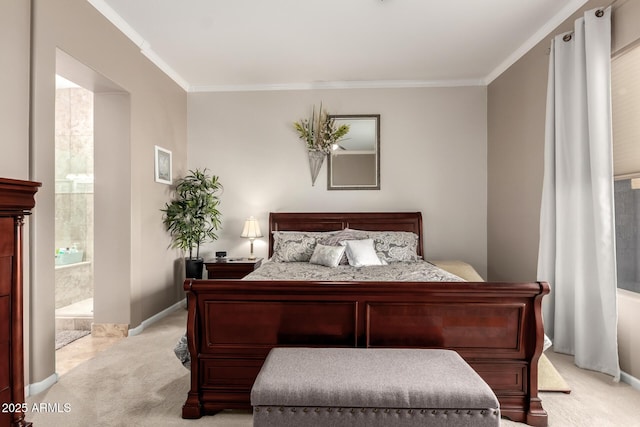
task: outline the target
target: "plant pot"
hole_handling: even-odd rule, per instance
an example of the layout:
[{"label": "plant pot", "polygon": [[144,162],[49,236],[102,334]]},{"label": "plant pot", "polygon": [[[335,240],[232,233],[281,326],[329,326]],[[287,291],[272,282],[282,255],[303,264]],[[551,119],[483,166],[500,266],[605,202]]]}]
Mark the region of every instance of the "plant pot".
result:
[{"label": "plant pot", "polygon": [[202,279],[203,275],[203,271],[204,261],[202,258],[185,258],[185,277],[188,278],[198,279]]},{"label": "plant pot", "polygon": [[327,156],[327,154],[321,151],[308,151],[308,155],[311,175],[312,182],[312,186],[314,186],[317,177],[324,161]]}]

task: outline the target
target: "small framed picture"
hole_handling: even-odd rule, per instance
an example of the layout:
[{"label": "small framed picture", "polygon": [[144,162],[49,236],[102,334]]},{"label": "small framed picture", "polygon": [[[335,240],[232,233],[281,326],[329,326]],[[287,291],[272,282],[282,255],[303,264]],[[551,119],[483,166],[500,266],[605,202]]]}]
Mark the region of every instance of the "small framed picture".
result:
[{"label": "small framed picture", "polygon": [[161,183],[168,184],[172,184],[172,152],[161,147],[155,145],[155,181]]}]

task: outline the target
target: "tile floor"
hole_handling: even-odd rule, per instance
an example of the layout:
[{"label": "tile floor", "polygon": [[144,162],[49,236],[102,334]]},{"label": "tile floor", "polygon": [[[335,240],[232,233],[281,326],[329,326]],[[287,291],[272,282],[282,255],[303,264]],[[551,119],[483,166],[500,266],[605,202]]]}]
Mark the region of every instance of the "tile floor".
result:
[{"label": "tile floor", "polygon": [[[104,350],[117,342],[120,338],[99,338],[88,335],[70,343],[56,351],[56,372],[60,377],[81,363],[92,358],[99,352]],[[61,329],[79,329],[90,330],[93,319],[93,297],[56,310],[56,330]]]},{"label": "tile floor", "polygon": [[116,337],[94,337],[87,335],[57,350],[55,354],[56,362],[56,373],[61,376],[80,364],[90,359],[101,351],[105,350],[124,338]]}]

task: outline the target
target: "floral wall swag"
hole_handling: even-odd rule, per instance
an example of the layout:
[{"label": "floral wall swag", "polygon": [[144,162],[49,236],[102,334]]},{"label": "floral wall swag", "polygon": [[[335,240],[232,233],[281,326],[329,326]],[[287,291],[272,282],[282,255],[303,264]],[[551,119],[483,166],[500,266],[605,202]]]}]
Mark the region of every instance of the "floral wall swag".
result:
[{"label": "floral wall swag", "polygon": [[307,119],[302,119],[294,123],[294,127],[297,132],[300,139],[305,142],[308,151],[320,151],[326,154],[330,153],[333,149],[335,144],[347,134],[349,130],[349,125],[343,125],[336,127],[334,118],[333,120],[326,111],[322,109],[322,104],[320,104],[319,112],[316,116],[315,105],[312,111],[311,117]]},{"label": "floral wall swag", "polygon": [[336,147],[338,142],[349,132],[349,125],[343,125],[336,127],[335,120],[323,109],[321,103],[317,116],[314,105],[312,112],[311,117],[307,119],[302,119],[293,123],[294,127],[297,132],[299,137],[306,145],[308,153],[312,182],[312,186],[315,185],[315,181],[326,156]]}]

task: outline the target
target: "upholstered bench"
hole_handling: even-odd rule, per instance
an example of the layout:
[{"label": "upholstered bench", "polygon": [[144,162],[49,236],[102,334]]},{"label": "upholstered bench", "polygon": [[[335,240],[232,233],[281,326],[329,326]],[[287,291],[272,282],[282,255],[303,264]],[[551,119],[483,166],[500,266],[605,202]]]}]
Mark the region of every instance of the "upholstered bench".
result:
[{"label": "upholstered bench", "polygon": [[500,426],[499,403],[493,391],[471,367],[454,351],[429,349],[367,349],[345,348],[274,348],[269,354],[252,388],[253,423],[254,427],[279,426],[429,426]]}]

